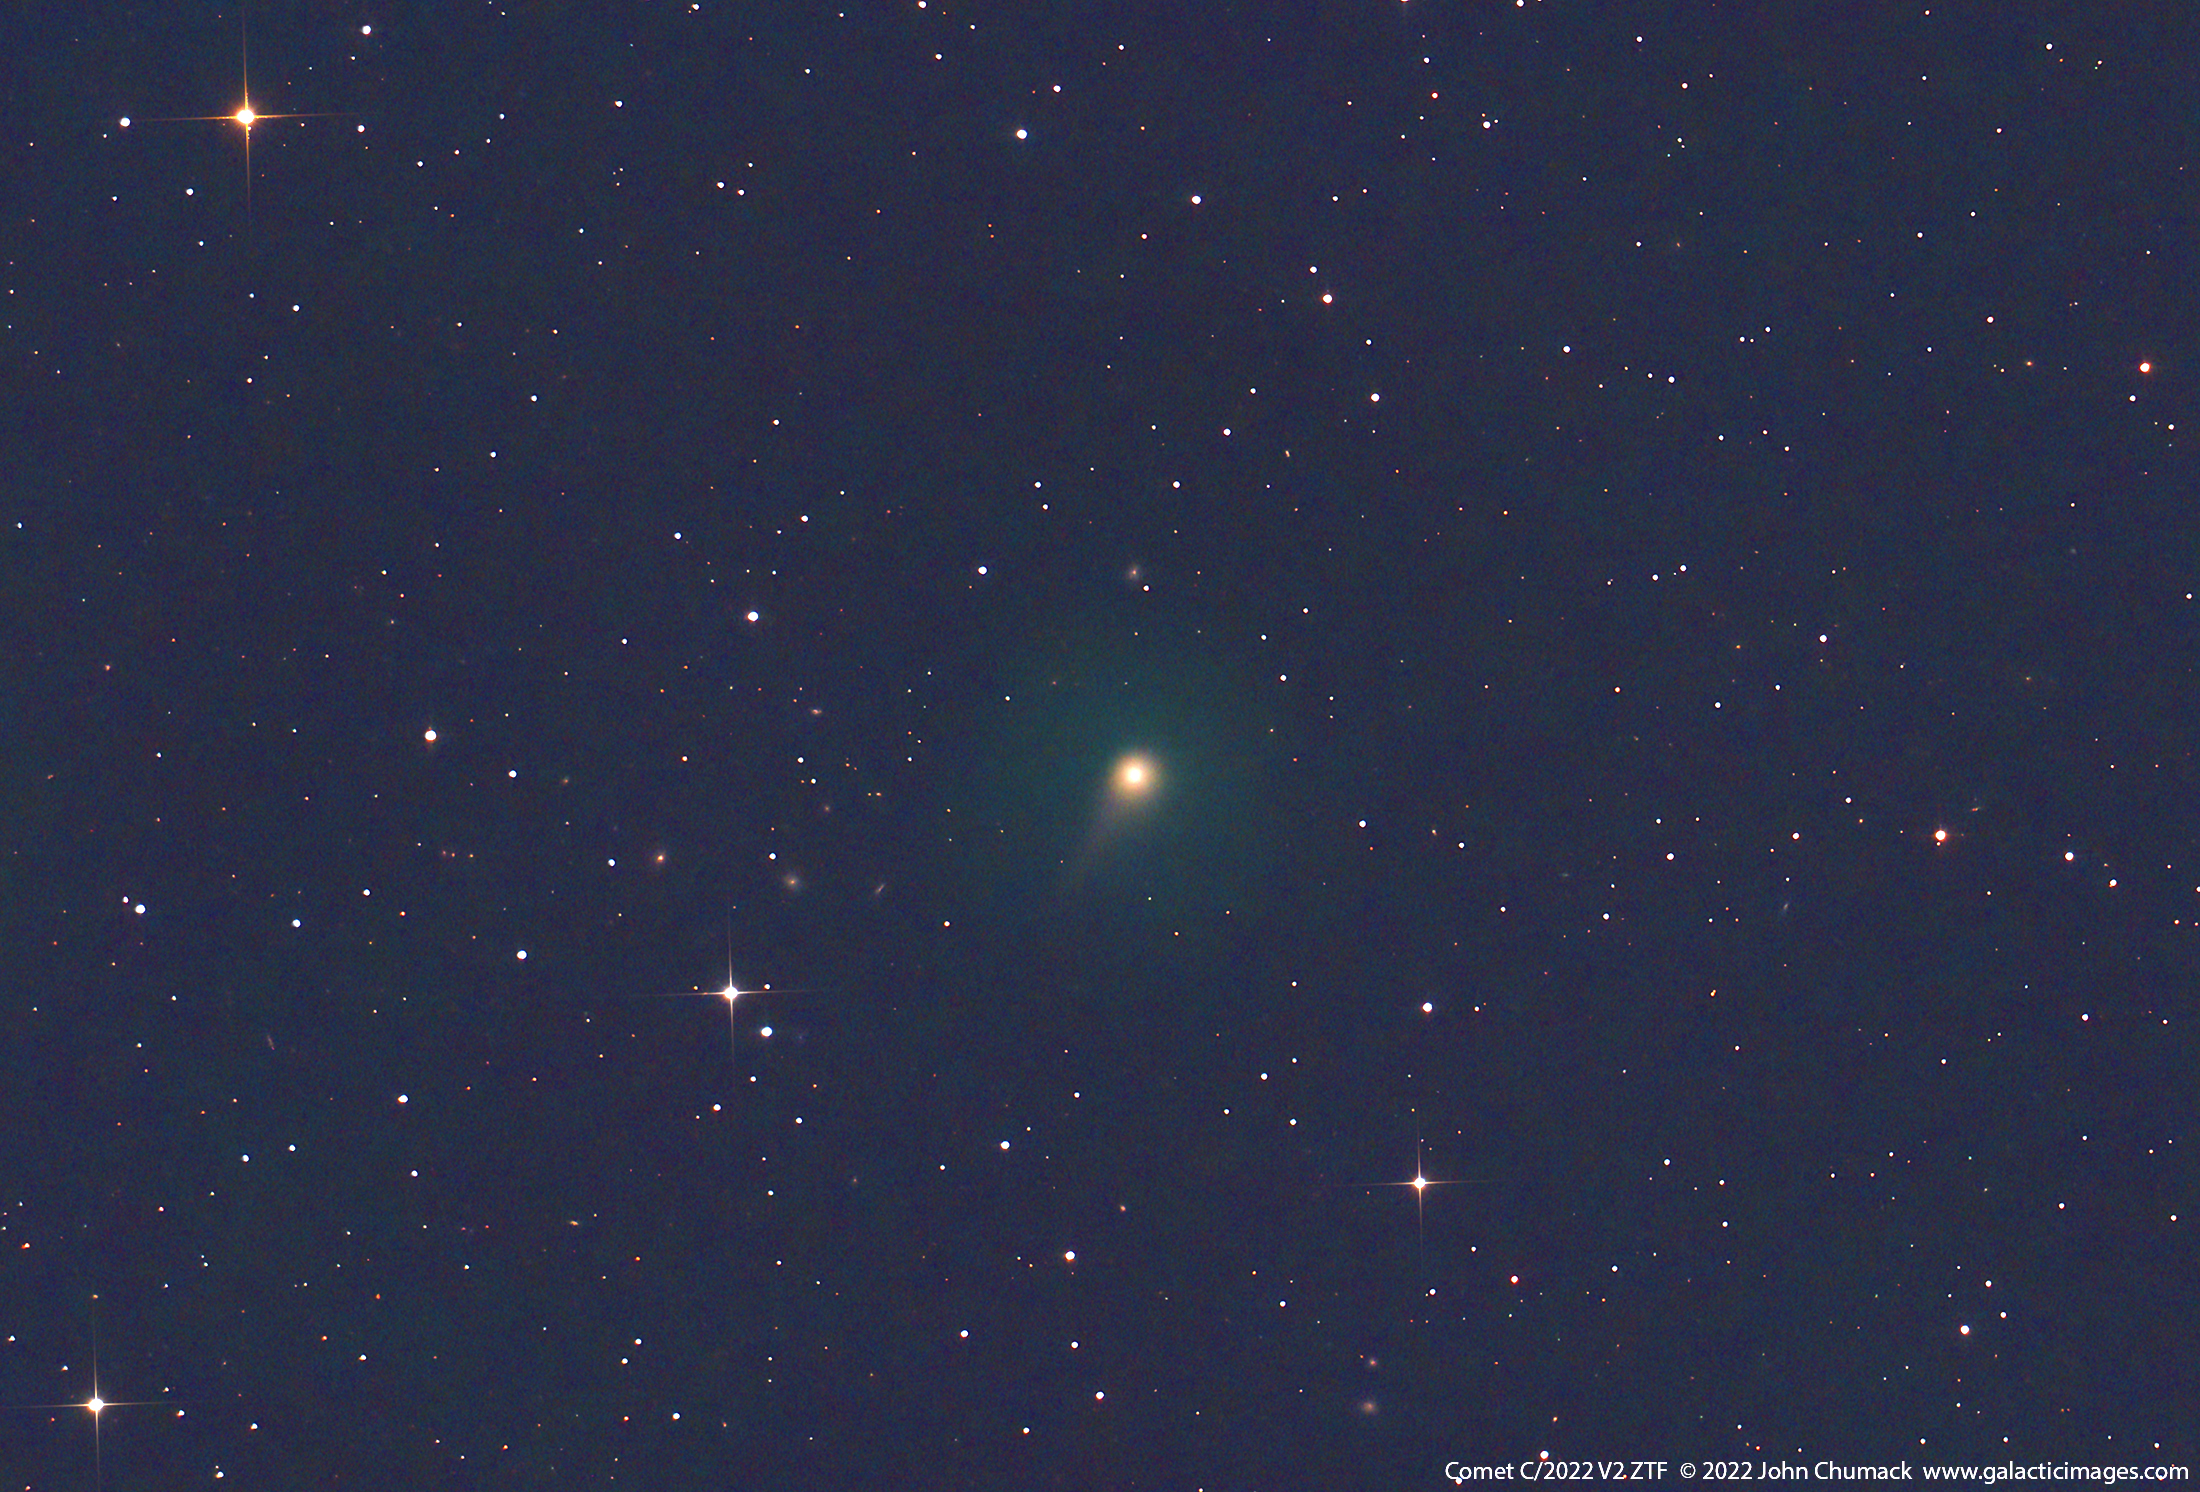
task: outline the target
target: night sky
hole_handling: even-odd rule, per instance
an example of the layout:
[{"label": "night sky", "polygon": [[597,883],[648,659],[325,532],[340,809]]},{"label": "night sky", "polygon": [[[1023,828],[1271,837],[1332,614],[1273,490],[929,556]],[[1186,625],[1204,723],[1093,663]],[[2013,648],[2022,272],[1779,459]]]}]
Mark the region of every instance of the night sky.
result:
[{"label": "night sky", "polygon": [[2172,1463],[2200,1454],[2195,964],[2200,964],[2200,525],[2194,521],[2197,15],[2182,6],[1328,2],[1289,6],[332,3],[83,4],[16,8],[0,169],[0,827],[0,1489],[726,1487],[1278,1488],[1444,1486],[1443,1464],[1579,1459]]}]

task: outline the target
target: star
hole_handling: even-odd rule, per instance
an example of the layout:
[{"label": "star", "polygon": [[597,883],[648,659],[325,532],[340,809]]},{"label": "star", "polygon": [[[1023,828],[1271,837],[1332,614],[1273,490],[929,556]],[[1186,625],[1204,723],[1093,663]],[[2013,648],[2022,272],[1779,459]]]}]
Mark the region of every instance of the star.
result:
[{"label": "star", "polygon": [[1422,1142],[1417,1134],[1415,1170],[1412,1178],[1402,1181],[1364,1184],[1368,1186],[1410,1187],[1415,1194],[1420,1263],[1424,1285],[1426,1280],[1425,1206],[1427,1189],[1438,1186],[1469,1184],[1487,1184],[1481,1180],[1435,1180],[1426,1176]]},{"label": "star", "polygon": [[[729,1025],[729,1057],[737,1057],[739,1029],[739,1002],[745,997],[769,994],[803,993],[808,991],[800,989],[778,989],[768,983],[749,990],[742,990],[735,981],[733,968],[730,909],[727,915],[727,967],[725,983],[717,989],[666,992],[648,998],[722,1000],[726,1006]],[[759,1036],[767,1040],[775,1033],[770,1025],[758,1027]]]},{"label": "star", "polygon": [[[327,113],[266,113],[253,108],[249,94],[248,31],[241,14],[240,22],[240,105],[228,114],[197,116],[169,116],[153,118],[143,122],[233,122],[243,129],[245,180],[248,218],[252,210],[251,133],[254,125],[273,120],[338,117]],[[134,120],[125,115],[119,122],[121,127],[129,128]]]},{"label": "star", "polygon": [[[16,1409],[82,1409],[92,1416],[95,1450],[95,1488],[103,1487],[103,1451],[100,1431],[103,1414],[108,1410],[125,1407],[145,1407],[168,1402],[164,1400],[121,1401],[107,1399],[100,1393],[97,1360],[97,1326],[95,1313],[92,1324],[92,1366],[90,1395],[85,1400],[50,1403],[40,1403],[9,1406]],[[97,1295],[92,1297],[96,1308]]]}]

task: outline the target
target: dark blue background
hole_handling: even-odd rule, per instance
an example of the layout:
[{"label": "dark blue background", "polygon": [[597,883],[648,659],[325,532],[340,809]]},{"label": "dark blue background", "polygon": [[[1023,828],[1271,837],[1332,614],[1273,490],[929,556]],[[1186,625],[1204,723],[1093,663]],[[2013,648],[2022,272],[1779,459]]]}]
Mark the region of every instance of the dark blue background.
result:
[{"label": "dark blue background", "polygon": [[[1362,4],[1295,7],[347,6],[269,1],[248,15],[255,108],[248,179],[237,125],[240,75],[234,6],[51,6],[12,35],[0,245],[0,745],[0,1401],[52,1405],[106,1397],[105,1486],[1262,1487],[1439,1485],[1443,1462],[1571,1458],[2170,1462],[2194,1455],[2194,1011],[2193,26],[2175,7]],[[83,1487],[93,1451],[83,1411],[11,1407],[0,1420],[0,1485]],[[1128,751],[1157,760],[1161,791],[1126,813],[1100,800]],[[740,1006],[648,997],[724,984],[729,935]]]}]

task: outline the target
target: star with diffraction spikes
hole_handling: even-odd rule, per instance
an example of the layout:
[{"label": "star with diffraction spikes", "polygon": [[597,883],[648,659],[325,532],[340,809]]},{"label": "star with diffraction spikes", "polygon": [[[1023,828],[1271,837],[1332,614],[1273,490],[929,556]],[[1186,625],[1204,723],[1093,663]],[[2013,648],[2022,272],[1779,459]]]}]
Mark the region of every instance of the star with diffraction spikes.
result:
[{"label": "star with diffraction spikes", "polygon": [[[142,121],[148,123],[177,122],[224,122],[237,124],[243,132],[245,179],[248,220],[252,213],[251,134],[256,125],[276,120],[341,117],[332,113],[270,113],[256,110],[251,102],[249,89],[248,32],[240,16],[240,105],[231,113],[200,116],[163,116]],[[133,119],[125,115],[119,122],[122,128],[132,127]]]},{"label": "star with diffraction spikes", "polygon": [[1409,1180],[1363,1184],[1371,1189],[1377,1187],[1411,1187],[1415,1195],[1420,1268],[1425,1293],[1433,1294],[1433,1288],[1427,1286],[1425,1219],[1426,1194],[1429,1188],[1440,1186],[1488,1184],[1487,1179],[1430,1179],[1426,1173],[1422,1141],[1417,1134],[1414,1175]]},{"label": "star with diffraction spikes", "polygon": [[[153,1406],[169,1402],[165,1400],[113,1400],[105,1398],[99,1386],[96,1313],[92,1323],[92,1350],[91,1392],[86,1399],[61,1402],[24,1404],[7,1406],[16,1410],[30,1410],[81,1409],[91,1414],[95,1449],[95,1491],[103,1486],[103,1449],[100,1424],[106,1412],[117,1408]],[[97,1295],[93,1299],[96,1310]]]},{"label": "star with diffraction spikes", "polygon": [[[644,997],[658,999],[702,999],[723,1001],[727,1010],[729,1025],[729,1058],[737,1058],[740,1023],[739,1002],[744,999],[772,995],[812,992],[807,988],[782,989],[766,984],[747,990],[740,989],[734,979],[731,928],[731,914],[729,910],[726,924],[727,960],[725,983],[719,989],[668,992]],[[774,1034],[772,1026],[765,1025],[758,1028],[759,1037],[768,1040]]]}]

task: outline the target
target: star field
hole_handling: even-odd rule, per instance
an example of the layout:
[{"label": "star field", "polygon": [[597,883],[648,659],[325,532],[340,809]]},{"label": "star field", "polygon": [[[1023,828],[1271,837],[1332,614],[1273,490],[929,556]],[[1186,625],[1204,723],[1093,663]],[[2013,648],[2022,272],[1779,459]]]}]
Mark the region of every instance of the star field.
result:
[{"label": "star field", "polygon": [[24,22],[0,276],[8,774],[0,1194],[0,1487],[1255,1487],[1436,1485],[1445,1465],[1583,1459],[2191,1463],[2195,1453],[2195,597],[2187,100],[2200,36],[2182,11],[1388,3],[1292,12],[898,4],[350,11],[277,2],[147,14],[98,1]]}]

